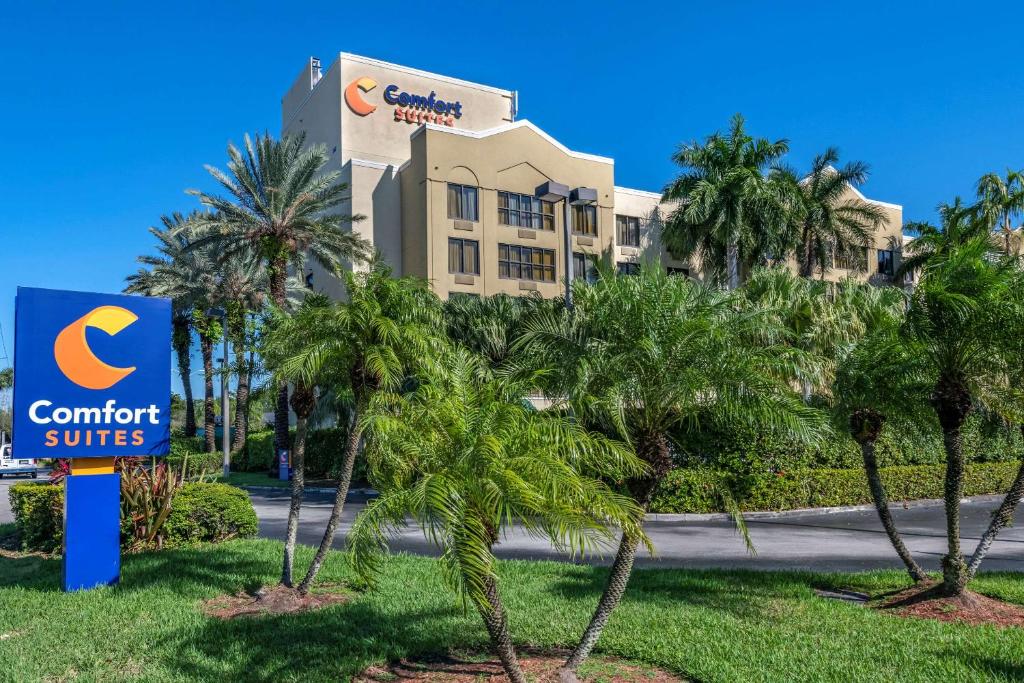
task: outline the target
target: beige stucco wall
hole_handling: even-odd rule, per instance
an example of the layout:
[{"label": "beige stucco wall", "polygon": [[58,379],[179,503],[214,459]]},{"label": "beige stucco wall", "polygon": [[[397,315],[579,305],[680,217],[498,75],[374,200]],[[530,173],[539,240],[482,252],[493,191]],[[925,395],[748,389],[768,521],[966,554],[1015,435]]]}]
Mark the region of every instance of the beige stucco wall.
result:
[{"label": "beige stucco wall", "polygon": [[[625,216],[640,218],[640,247],[636,248],[615,244],[615,262],[657,263],[666,268],[687,268],[691,277],[700,278],[700,269],[688,261],[674,258],[663,249],[660,238],[663,221],[675,207],[675,203],[662,203],[660,193],[617,187],[614,193],[615,214]],[[617,233],[613,236],[617,241]]]}]

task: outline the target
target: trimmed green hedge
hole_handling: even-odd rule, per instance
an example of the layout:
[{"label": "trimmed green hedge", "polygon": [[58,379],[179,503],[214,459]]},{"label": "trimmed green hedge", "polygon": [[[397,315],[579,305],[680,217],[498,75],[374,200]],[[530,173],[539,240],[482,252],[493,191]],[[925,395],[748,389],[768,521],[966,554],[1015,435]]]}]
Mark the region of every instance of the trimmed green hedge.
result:
[{"label": "trimmed green hedge", "polygon": [[[702,513],[723,511],[722,491],[730,491],[742,510],[776,510],[868,504],[872,501],[863,469],[807,469],[769,475],[740,478],[723,471],[706,468],[672,470],[661,483],[649,508],[652,513]],[[942,498],[945,465],[917,465],[880,468],[880,473],[891,501]],[[964,491],[967,496],[1007,492],[1021,464],[1011,462],[969,463],[966,469]]]},{"label": "trimmed green hedge", "polygon": [[[339,428],[320,429],[309,432],[306,449],[305,464],[305,477],[310,479],[317,478],[335,478],[339,469],[347,437],[347,428]],[[274,435],[272,430],[248,434],[245,450],[235,456],[232,465],[236,471],[267,472],[274,461],[273,442]],[[363,458],[357,458],[354,467],[353,482],[366,482],[365,464]],[[294,429],[290,434],[290,443],[294,444]]]},{"label": "trimmed green hedge", "polygon": [[202,440],[197,437],[172,436],[170,446],[170,452],[166,457],[169,466],[175,471],[180,471],[181,464],[187,456],[188,466],[188,476],[192,477],[203,474],[219,474],[222,468],[222,454],[220,450],[211,453],[205,451],[205,445]]},{"label": "trimmed green hedge", "polygon": [[[255,511],[247,493],[239,488],[223,484],[194,482],[186,484],[176,494],[172,503],[172,509],[163,529],[166,547],[204,541],[211,542],[255,536],[259,527]],[[49,552],[59,551],[62,545],[64,486],[45,483],[23,482],[10,487],[9,496],[22,546],[26,550]],[[122,541],[125,546],[130,545],[131,539],[122,533]]]},{"label": "trimmed green hedge", "polygon": [[258,521],[248,493],[236,487],[218,483],[188,483],[174,497],[171,511],[164,528],[167,545],[172,546],[203,542],[216,542],[236,538],[245,538],[255,536],[258,530]]},{"label": "trimmed green hedge", "polygon": [[9,501],[23,548],[45,552],[51,552],[62,547],[63,525],[63,487],[39,482],[23,482],[12,485],[9,489]]}]

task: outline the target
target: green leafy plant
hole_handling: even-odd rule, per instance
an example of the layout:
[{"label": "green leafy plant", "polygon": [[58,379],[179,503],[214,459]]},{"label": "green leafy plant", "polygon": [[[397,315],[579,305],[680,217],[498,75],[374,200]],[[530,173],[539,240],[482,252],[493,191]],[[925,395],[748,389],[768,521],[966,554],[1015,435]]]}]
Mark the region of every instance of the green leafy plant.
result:
[{"label": "green leafy plant", "polygon": [[254,537],[258,529],[258,519],[247,492],[236,487],[220,483],[194,482],[184,484],[175,497],[164,525],[165,546],[176,546],[204,542],[217,542],[238,538]]}]

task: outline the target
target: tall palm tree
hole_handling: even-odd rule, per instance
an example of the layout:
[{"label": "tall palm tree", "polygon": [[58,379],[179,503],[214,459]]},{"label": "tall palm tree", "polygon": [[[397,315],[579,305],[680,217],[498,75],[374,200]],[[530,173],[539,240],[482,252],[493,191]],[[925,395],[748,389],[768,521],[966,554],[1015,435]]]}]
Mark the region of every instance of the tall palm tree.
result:
[{"label": "tall palm tree", "polygon": [[[370,248],[366,241],[343,227],[362,217],[339,214],[340,205],[348,198],[346,185],[338,181],[339,171],[324,172],[329,157],[323,145],[305,146],[305,134],[277,140],[266,134],[244,138],[244,152],[232,144],[228,145],[228,172],[209,166],[205,167],[226,193],[222,195],[190,190],[206,206],[214,211],[201,222],[198,246],[214,242],[222,259],[238,253],[255,252],[267,270],[267,286],[270,299],[279,309],[286,306],[286,284],[289,268],[302,273],[305,260],[310,257],[332,273],[339,273],[346,260],[358,260],[368,257]],[[275,450],[288,448],[288,388],[283,382],[278,388],[275,410]]]},{"label": "tall palm tree", "polygon": [[[834,255],[838,253],[854,256],[872,246],[875,230],[885,221],[885,214],[879,207],[857,198],[843,199],[848,191],[864,183],[868,175],[868,165],[862,162],[850,162],[840,168],[835,167],[839,160],[837,148],[829,147],[821,154],[814,157],[810,171],[802,176],[787,167],[777,167],[772,170],[773,179],[788,189],[789,209],[787,218],[795,235],[801,276],[812,277],[817,271],[824,275],[832,268]],[[862,260],[855,257],[854,262],[858,264]]]},{"label": "tall palm tree", "polygon": [[978,403],[1007,415],[1020,415],[1022,408],[1019,395],[1007,381],[1019,359],[1012,351],[1011,342],[1024,334],[1017,312],[1016,298],[1024,287],[1016,259],[992,259],[990,236],[986,233],[965,242],[943,244],[925,264],[921,280],[911,299],[904,325],[903,340],[910,352],[920,358],[934,379],[929,399],[942,431],[947,463],[944,489],[947,535],[947,554],[942,558],[943,576],[942,593],[956,596],[963,592],[970,576],[960,545],[960,500],[962,496],[965,459],[962,437],[962,425]]},{"label": "tall palm tree", "polygon": [[[797,437],[812,438],[823,422],[821,414],[806,405],[788,386],[793,350],[784,344],[785,333],[771,317],[755,310],[743,310],[736,294],[724,292],[690,280],[668,276],[659,269],[644,267],[638,276],[625,278],[602,273],[595,283],[574,282],[575,312],[540,316],[529,325],[522,341],[532,366],[542,369],[545,395],[566,398],[574,414],[590,427],[622,437],[648,466],[647,474],[629,480],[628,489],[641,509],[646,510],[658,483],[672,467],[671,445],[687,451],[685,440],[710,422],[765,430],[784,429]],[[588,627],[566,664],[573,671],[586,659],[626,588],[640,537],[623,533],[606,587]]]},{"label": "tall palm tree", "polygon": [[666,187],[662,197],[666,201],[678,202],[678,206],[666,217],[661,240],[669,252],[680,258],[702,257],[704,265],[718,281],[733,289],[739,286],[741,265],[747,268],[788,251],[789,246],[785,239],[785,203],[778,186],[769,182],[765,175],[768,168],[788,151],[788,141],[754,138],[745,131],[743,117],[738,114],[733,117],[730,130],[727,134],[714,133],[701,143],[695,141],[681,145],[672,158],[684,171]]},{"label": "tall palm tree", "polygon": [[410,278],[393,278],[388,268],[377,262],[368,273],[345,273],[346,300],[328,307],[312,307],[292,325],[300,325],[298,348],[276,363],[276,376],[309,387],[322,383],[325,373],[340,379],[336,383],[346,383],[354,399],[334,504],[319,548],[297,591],[304,594],[309,591],[331,546],[344,506],[362,434],[362,416],[377,392],[394,390],[438,354],[439,332],[443,328],[439,301],[423,282]]},{"label": "tall palm tree", "polygon": [[[217,288],[217,268],[209,249],[191,250],[193,234],[190,227],[202,215],[195,211],[186,216],[178,212],[161,217],[162,228],[152,227],[148,230],[157,240],[157,254],[140,256],[137,260],[146,267],[127,277],[125,292],[172,298],[172,340],[186,403],[185,436],[194,436],[196,432],[196,420],[191,380],[191,343],[193,331],[206,331],[207,325],[205,310]],[[205,401],[208,406],[204,420],[209,428],[207,438],[208,450],[213,450],[212,441],[212,337],[202,343],[206,390]]]},{"label": "tall palm tree", "polygon": [[[917,234],[906,248],[901,262],[896,271],[896,276],[901,277],[920,271],[931,260],[944,258],[947,252],[951,249],[980,238],[989,238],[991,233],[989,224],[978,213],[975,207],[966,205],[957,196],[952,204],[941,203],[938,208],[940,219],[939,226],[926,222],[909,221],[904,225],[905,230]],[[990,245],[990,250],[995,251],[995,245]]]},{"label": "tall palm tree", "polygon": [[1011,244],[1014,231],[1012,222],[1015,217],[1019,218],[1024,212],[1024,171],[1013,171],[1008,169],[1004,178],[995,173],[987,173],[980,178],[977,185],[978,204],[977,209],[981,217],[993,227],[998,229],[1002,232],[1004,252],[1011,253]]},{"label": "tall palm tree", "polygon": [[410,517],[442,551],[440,567],[446,583],[479,612],[509,680],[519,683],[526,681],[513,647],[493,550],[504,530],[514,523],[580,555],[596,544],[613,542],[615,528],[624,528],[630,536],[642,538],[640,508],[626,495],[618,493],[596,477],[613,479],[642,476],[643,464],[618,442],[584,430],[575,420],[531,409],[520,400],[526,389],[492,379],[482,359],[464,348],[444,352],[440,369],[406,397],[388,393],[377,396],[363,419],[367,435],[367,461],[381,493],[355,520],[348,542],[353,564],[361,575],[371,580],[387,547],[387,533],[407,525]]}]

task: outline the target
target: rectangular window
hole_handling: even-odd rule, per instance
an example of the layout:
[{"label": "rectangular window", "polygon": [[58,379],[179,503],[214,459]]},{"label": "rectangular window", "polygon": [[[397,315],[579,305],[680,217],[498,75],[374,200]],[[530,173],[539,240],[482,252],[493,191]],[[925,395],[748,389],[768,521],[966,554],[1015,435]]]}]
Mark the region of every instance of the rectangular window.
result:
[{"label": "rectangular window", "polygon": [[846,249],[836,250],[834,252],[833,266],[837,268],[859,271],[865,271],[867,268],[867,250],[863,247],[851,247]]},{"label": "rectangular window", "polygon": [[672,276],[689,277],[690,273],[688,268],[682,267],[674,267],[670,266],[666,269],[667,275]]},{"label": "rectangular window", "polygon": [[449,238],[449,272],[455,274],[479,275],[479,245],[477,241],[473,240],[454,238]]},{"label": "rectangular window", "polygon": [[894,250],[878,250],[877,255],[878,273],[887,276],[893,276],[895,271],[895,254]]},{"label": "rectangular window", "polygon": [[475,187],[448,183],[448,218],[478,222],[478,188]]},{"label": "rectangular window", "polygon": [[573,252],[573,279],[584,279],[588,282],[592,283],[596,281],[595,256],[578,252]]},{"label": "rectangular window", "polygon": [[509,226],[554,231],[554,204],[529,195],[498,191],[498,214],[499,224]]},{"label": "rectangular window", "polygon": [[616,215],[616,235],[617,243],[619,246],[640,247],[640,219],[637,217]]},{"label": "rectangular window", "polygon": [[640,266],[638,263],[628,262],[617,262],[617,271],[618,275],[638,275],[640,271]]},{"label": "rectangular window", "polygon": [[572,208],[572,226],[574,234],[596,237],[598,233],[597,220],[597,205],[589,204],[584,205],[574,205]]},{"label": "rectangular window", "polygon": [[499,256],[498,263],[499,277],[509,279],[517,279],[542,282],[555,282],[555,254],[554,250],[505,244],[499,244]]}]

